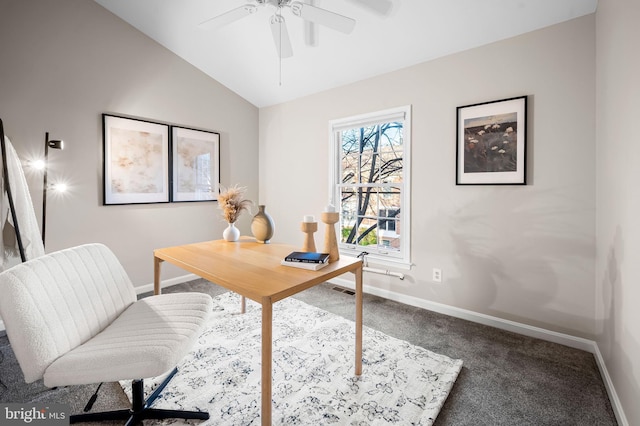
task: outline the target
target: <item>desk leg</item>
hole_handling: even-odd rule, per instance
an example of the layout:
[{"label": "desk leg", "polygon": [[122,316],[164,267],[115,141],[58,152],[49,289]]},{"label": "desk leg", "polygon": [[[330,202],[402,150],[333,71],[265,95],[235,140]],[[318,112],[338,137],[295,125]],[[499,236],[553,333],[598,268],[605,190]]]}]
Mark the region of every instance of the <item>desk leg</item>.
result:
[{"label": "desk leg", "polygon": [[363,270],[361,265],[355,272],[356,307],[356,337],[355,360],[355,374],[359,376],[362,374],[362,359],[363,337]]},{"label": "desk leg", "polygon": [[154,294],[157,295],[161,294],[161,286],[160,282],[161,270],[161,265],[163,261],[163,260],[156,257],[154,257]]},{"label": "desk leg", "polygon": [[245,314],[246,312],[246,300],[245,296],[241,296],[241,314]]},{"label": "desk leg", "polygon": [[262,364],[261,369],[262,379],[261,412],[262,426],[271,426],[272,410],[272,303],[270,298],[263,298],[262,303]]}]

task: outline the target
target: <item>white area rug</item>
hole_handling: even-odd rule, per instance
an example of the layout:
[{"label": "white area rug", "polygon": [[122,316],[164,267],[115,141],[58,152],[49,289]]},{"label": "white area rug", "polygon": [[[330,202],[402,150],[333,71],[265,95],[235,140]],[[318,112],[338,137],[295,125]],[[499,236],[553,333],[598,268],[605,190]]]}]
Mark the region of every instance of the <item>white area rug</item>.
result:
[{"label": "white area rug", "polygon": [[[275,304],[273,316],[273,425],[427,425],[433,423],[462,367],[462,361],[448,358],[366,327],[363,331],[363,373],[360,377],[354,376],[355,340],[355,323],[288,297]],[[211,417],[207,422],[192,421],[193,425],[260,425],[260,372],[261,312],[258,304],[247,300],[247,314],[239,315],[240,297],[232,292],[214,298],[214,312],[205,331],[192,351],[178,367],[179,371],[152,407],[161,408],[209,411]],[[151,392],[162,379],[144,381],[147,392]],[[185,420],[165,420],[161,424],[185,424]],[[129,382],[122,382],[123,388],[131,399]]]}]

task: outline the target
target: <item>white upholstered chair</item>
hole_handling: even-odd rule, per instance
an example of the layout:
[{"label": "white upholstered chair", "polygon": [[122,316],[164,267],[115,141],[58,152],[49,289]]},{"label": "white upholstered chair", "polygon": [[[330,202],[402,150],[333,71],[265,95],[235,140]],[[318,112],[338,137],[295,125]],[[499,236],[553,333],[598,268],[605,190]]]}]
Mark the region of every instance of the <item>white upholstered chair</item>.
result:
[{"label": "white upholstered chair", "polygon": [[[4,322],[9,340],[27,383],[43,379],[44,385],[50,387],[132,380],[132,408],[102,413],[88,413],[71,416],[71,422],[125,419],[131,426],[146,418],[172,418],[209,419],[208,412],[164,410],[149,408],[176,371],[176,366],[199,336],[212,306],[211,296],[200,293],[181,293],[157,295],[138,300],[130,279],[113,253],[103,244],[88,244],[49,254],[20,264],[0,273],[0,315]],[[145,402],[142,379],[159,376],[167,372],[172,372]]]}]

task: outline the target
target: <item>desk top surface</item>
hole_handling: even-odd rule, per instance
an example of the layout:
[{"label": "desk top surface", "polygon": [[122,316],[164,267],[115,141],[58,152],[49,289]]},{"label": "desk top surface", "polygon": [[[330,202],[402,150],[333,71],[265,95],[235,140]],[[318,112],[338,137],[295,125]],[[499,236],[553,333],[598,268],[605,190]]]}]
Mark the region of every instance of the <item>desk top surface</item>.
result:
[{"label": "desk top surface", "polygon": [[265,297],[272,303],[285,298],[347,272],[362,273],[362,261],[356,258],[342,258],[317,271],[303,269],[281,265],[281,261],[288,254],[299,249],[290,245],[277,243],[262,244],[257,242],[252,238],[242,237],[238,242],[230,242],[217,240],[164,248],[154,250],[154,258],[168,262],[221,286],[260,303],[265,302]]}]

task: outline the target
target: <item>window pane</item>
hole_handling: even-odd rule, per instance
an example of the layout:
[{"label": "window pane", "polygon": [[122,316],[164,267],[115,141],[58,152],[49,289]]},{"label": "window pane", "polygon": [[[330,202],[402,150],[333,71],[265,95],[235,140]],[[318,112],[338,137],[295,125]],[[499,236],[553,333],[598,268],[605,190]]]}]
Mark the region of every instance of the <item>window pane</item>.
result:
[{"label": "window pane", "polygon": [[377,157],[378,156],[370,151],[364,151],[361,157],[361,166],[360,183],[366,184],[368,183],[375,182],[375,172],[376,172],[374,163]]},{"label": "window pane", "polygon": [[402,123],[395,122],[383,125],[383,137],[380,143],[380,182],[402,182],[403,153],[402,144],[403,127]]},{"label": "window pane", "polygon": [[347,152],[352,152],[359,153],[359,134],[358,129],[349,129],[341,132],[341,140],[342,152],[349,153]]},{"label": "window pane", "polygon": [[350,215],[355,216],[357,213],[358,198],[356,190],[351,188],[347,188],[342,190],[341,195],[341,216],[348,216]]},{"label": "window pane", "polygon": [[355,153],[345,153],[342,158],[341,165],[341,179],[342,183],[349,183],[351,184],[356,183],[358,172],[358,168],[359,154]]},{"label": "window pane", "polygon": [[379,229],[380,249],[395,250],[400,249],[400,236],[401,226],[400,222],[401,214],[401,192],[399,187],[384,188],[386,189],[381,195],[381,200],[379,212],[379,222],[378,227]]},{"label": "window pane", "polygon": [[403,123],[399,122],[393,122],[382,125],[382,137],[381,146],[385,145],[389,145],[402,146],[403,132]]},{"label": "window pane", "polygon": [[377,150],[379,134],[378,130],[378,126],[373,126],[369,127],[360,129],[360,131],[362,142],[362,153],[369,153],[376,152]]},{"label": "window pane", "polygon": [[379,230],[380,237],[379,249],[385,251],[399,251],[401,246],[401,240],[399,232],[386,230]]},{"label": "window pane", "polygon": [[350,215],[346,215],[342,214],[341,217],[341,243],[347,243],[352,244],[357,236],[355,233],[354,228],[356,225],[356,216]]},{"label": "window pane", "polygon": [[343,183],[355,183],[358,175],[358,164],[360,160],[359,145],[359,134],[356,129],[352,129],[341,132],[341,152],[340,156],[341,160],[341,164],[340,175]]},{"label": "window pane", "polygon": [[376,188],[366,188],[363,192],[361,199],[360,206],[367,206],[363,214],[370,217],[377,217],[378,213],[379,200],[380,196]]},{"label": "window pane", "polygon": [[380,194],[380,207],[388,209],[399,209],[401,206],[401,189],[398,187],[386,187],[381,189]]},{"label": "window pane", "polygon": [[356,239],[355,231],[352,236],[351,231],[354,227],[356,223],[357,213],[357,198],[356,191],[351,188],[341,190],[341,226],[341,242],[346,243],[352,243]]},{"label": "window pane", "polygon": [[377,223],[376,219],[364,217],[360,217],[360,222],[358,228],[358,245],[365,246],[373,245],[377,245]]},{"label": "window pane", "polygon": [[371,182],[375,175],[375,155],[377,151],[378,134],[376,126],[369,127],[360,129],[361,139],[360,160],[360,183],[367,183]]},{"label": "window pane", "polygon": [[391,183],[402,182],[403,176],[403,150],[396,150],[394,151],[380,152],[380,162],[381,166],[380,175],[380,183]]}]

